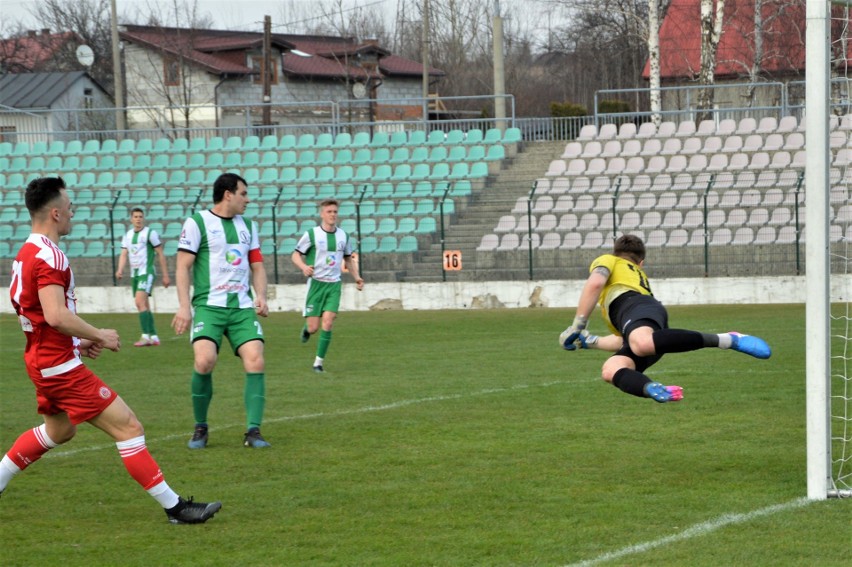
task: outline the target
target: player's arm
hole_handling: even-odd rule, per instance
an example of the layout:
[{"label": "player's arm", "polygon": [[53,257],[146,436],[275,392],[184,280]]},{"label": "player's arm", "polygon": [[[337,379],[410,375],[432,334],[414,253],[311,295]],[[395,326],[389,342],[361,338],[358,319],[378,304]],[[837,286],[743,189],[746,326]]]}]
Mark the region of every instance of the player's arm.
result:
[{"label": "player's arm", "polygon": [[68,309],[64,288],[59,285],[47,285],[40,288],[38,292],[40,302],[46,322],[52,327],[63,334],[90,341],[100,346],[117,352],[120,347],[119,334],[113,329],[100,329],[93,326]]},{"label": "player's arm", "polygon": [[304,256],[297,248],[291,255],[291,260],[296,267],[300,270],[305,277],[311,277],[314,271],[313,267],[306,264],[304,260]]},{"label": "player's arm", "polygon": [[268,316],[268,306],[267,302],[268,282],[267,276],[264,265],[262,261],[251,263],[252,280],[252,284],[255,291],[255,304],[257,314],[264,317]]},{"label": "player's arm", "polygon": [[117,279],[121,279],[123,276],[123,272],[127,262],[128,254],[127,248],[122,248],[118,262],[118,266],[115,275]]},{"label": "player's arm", "polygon": [[195,260],[195,254],[180,249],[177,254],[176,267],[176,286],[179,304],[179,308],[174,317],[171,325],[177,334],[181,334],[188,329],[192,319],[190,291],[192,275],[192,270]]},{"label": "player's arm", "polygon": [[559,343],[567,350],[575,350],[577,345],[573,344],[579,341],[583,348],[587,348],[588,331],[584,334],[589,318],[592,314],[609,277],[610,273],[608,268],[600,266],[593,270],[584,285],[572,324],[560,334]]},{"label": "player's arm", "polygon": [[364,279],[360,276],[359,271],[358,261],[356,255],[344,256],[344,264],[346,268],[352,276],[356,284],[356,286],[359,291],[363,289],[364,285]]},{"label": "player's arm", "polygon": [[168,288],[171,282],[169,274],[165,255],[163,251],[163,246],[162,244],[155,247],[154,249],[158,259],[162,275],[162,281],[164,288]]}]

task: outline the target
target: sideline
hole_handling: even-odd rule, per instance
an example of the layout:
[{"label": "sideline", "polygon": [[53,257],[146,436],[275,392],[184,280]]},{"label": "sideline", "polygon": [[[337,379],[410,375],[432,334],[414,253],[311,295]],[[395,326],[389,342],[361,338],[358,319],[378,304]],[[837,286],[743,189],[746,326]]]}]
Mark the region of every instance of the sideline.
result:
[{"label": "sideline", "polygon": [[744,523],[760,517],[767,516],[806,506],[815,501],[803,497],[788,502],[770,506],[742,514],[725,514],[715,519],[697,524],[678,533],[655,540],[626,547],[616,551],[608,552],[595,558],[563,566],[566,567],[587,567],[635,554],[642,553],[659,547],[705,535],[726,526]]}]

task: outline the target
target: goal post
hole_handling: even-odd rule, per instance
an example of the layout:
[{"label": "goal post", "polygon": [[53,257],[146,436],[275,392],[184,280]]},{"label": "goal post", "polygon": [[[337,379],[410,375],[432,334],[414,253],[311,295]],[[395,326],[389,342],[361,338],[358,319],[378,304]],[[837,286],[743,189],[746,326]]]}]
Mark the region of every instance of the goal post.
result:
[{"label": "goal post", "polygon": [[[849,81],[849,8],[852,0],[806,0],[806,139],[805,190],[806,312],[806,414],[807,448],[807,495],[809,499],[822,500],[831,497],[852,496],[852,476],[849,469],[852,464],[849,414],[850,405],[847,349],[851,346],[848,290],[849,284],[850,244],[847,236],[840,238],[833,259],[830,227],[833,220],[830,207],[832,154],[829,139],[833,98],[832,79],[835,75]],[[841,164],[840,188],[845,190],[837,206],[849,204],[850,165]],[[840,87],[845,90],[843,114],[850,113],[849,84]],[[832,317],[834,301],[847,303],[839,317]],[[832,22],[832,4],[835,14],[841,13],[844,21]],[[844,330],[833,333],[832,323]],[[832,294],[833,288],[842,290],[835,298]],[[848,141],[840,150],[852,147]],[[834,360],[839,370],[832,369]],[[840,391],[832,393],[832,385]]]}]

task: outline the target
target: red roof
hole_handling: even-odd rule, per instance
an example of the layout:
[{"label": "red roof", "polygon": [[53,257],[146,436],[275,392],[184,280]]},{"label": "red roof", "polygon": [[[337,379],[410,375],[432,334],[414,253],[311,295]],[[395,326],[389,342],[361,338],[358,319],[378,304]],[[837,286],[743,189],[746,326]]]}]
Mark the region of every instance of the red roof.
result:
[{"label": "red roof", "polygon": [[50,34],[48,29],[40,32],[32,32],[24,36],[0,41],[0,60],[9,72],[31,72],[40,70],[47,63],[53,60],[60,51],[71,41],[73,46],[83,43],[75,33],[69,32]]},{"label": "red roof", "polygon": [[[805,58],[805,0],[764,0],[762,5],[763,27],[763,55],[760,61],[760,67],[764,75],[799,74],[804,70]],[[701,54],[700,0],[673,0],[668,10],[660,30],[660,55],[661,79],[693,79],[699,74]],[[724,12],[722,34],[718,47],[715,74],[717,78],[729,78],[747,76],[755,58],[754,0],[727,0]],[[642,77],[649,78],[649,65],[647,62]]]},{"label": "red roof", "polygon": [[[393,55],[371,41],[359,43],[354,38],[282,34],[272,34],[272,44],[282,51],[282,64],[284,73],[294,75],[319,78],[358,79],[377,78],[383,76],[422,74],[422,67],[420,63]],[[261,49],[263,34],[256,32],[249,32],[214,30],[198,30],[127,25],[121,35],[122,39],[185,57],[212,72],[220,74],[248,74],[253,71],[246,64],[244,51]],[[365,54],[375,55],[379,63],[379,71],[370,71],[358,65],[358,56]],[[431,75],[443,75],[442,70],[430,69]]]}]

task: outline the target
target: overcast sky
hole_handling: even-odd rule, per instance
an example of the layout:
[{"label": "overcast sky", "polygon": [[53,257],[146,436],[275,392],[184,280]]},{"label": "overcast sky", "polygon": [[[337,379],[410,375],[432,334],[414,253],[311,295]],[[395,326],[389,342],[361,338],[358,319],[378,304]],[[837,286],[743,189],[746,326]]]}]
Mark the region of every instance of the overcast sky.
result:
[{"label": "overcast sky", "polygon": [[[281,13],[282,0],[197,0],[199,11],[211,15],[216,29],[236,29],[261,32],[264,15],[270,15],[274,26],[286,23],[277,21]],[[0,0],[0,18],[3,30],[11,29],[10,22],[22,20],[26,27],[35,29],[39,24],[28,14],[36,0]],[[359,6],[378,6],[382,13],[392,16],[396,13],[398,0],[343,0],[344,9]],[[160,3],[167,7],[172,5],[172,0],[116,0],[118,14],[135,13],[134,6],[145,6]],[[524,6],[525,10],[532,4],[539,4],[534,0],[499,0],[503,10],[511,6]],[[308,7],[316,0],[296,0]],[[481,0],[492,4],[494,0]],[[164,8],[164,12],[172,10]]]}]

